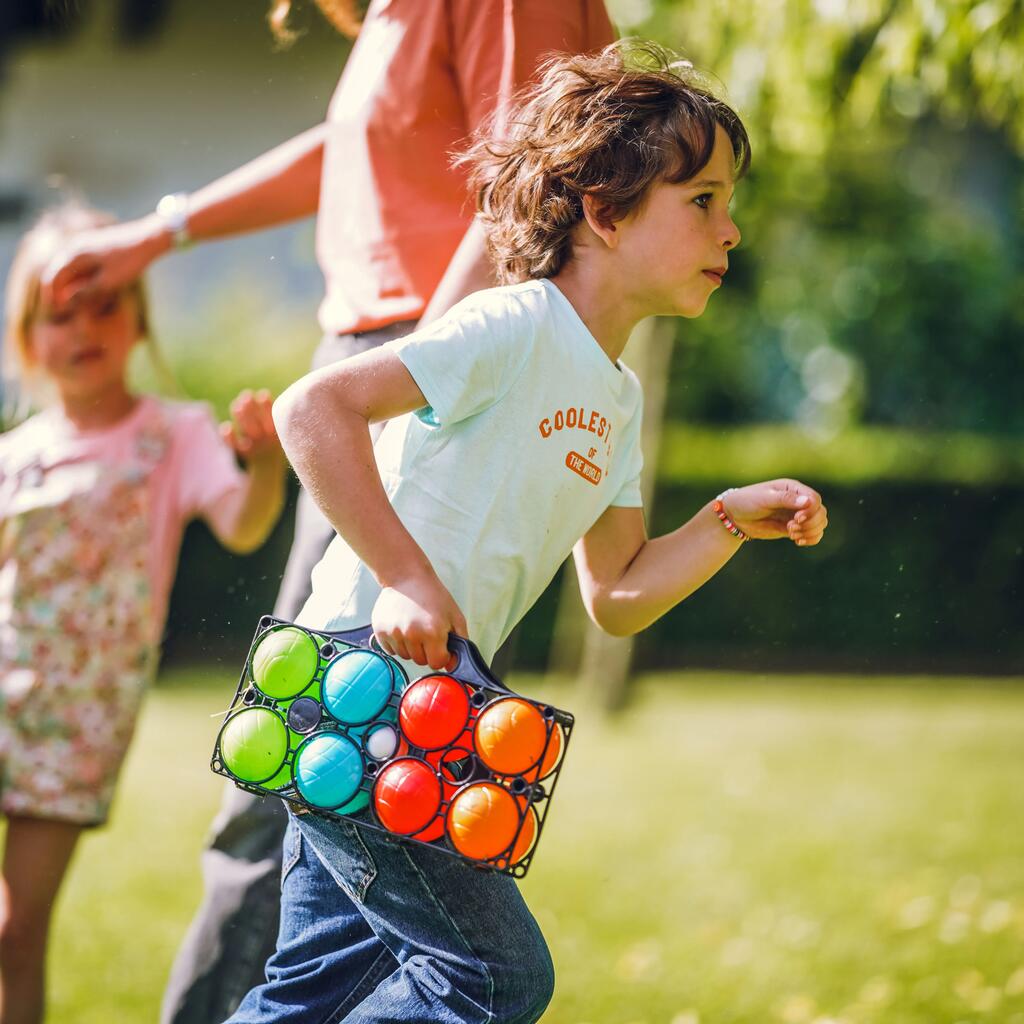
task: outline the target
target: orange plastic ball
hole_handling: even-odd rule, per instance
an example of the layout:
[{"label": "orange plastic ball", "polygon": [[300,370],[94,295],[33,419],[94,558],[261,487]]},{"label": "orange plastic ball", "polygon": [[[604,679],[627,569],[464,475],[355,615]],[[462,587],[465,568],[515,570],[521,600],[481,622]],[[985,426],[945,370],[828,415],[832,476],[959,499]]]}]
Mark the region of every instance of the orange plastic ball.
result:
[{"label": "orange plastic ball", "polygon": [[430,675],[418,679],[404,691],[399,708],[399,719],[402,732],[412,746],[424,749],[436,749],[450,744],[465,728],[470,716],[469,696],[465,686],[453,677],[445,675]]},{"label": "orange plastic ball", "polygon": [[381,823],[387,829],[398,834],[409,835],[424,830],[439,810],[442,798],[441,783],[431,766],[416,758],[402,758],[389,762],[379,773],[373,789],[374,808]]},{"label": "orange plastic ball", "polygon": [[503,698],[486,707],[480,714],[474,732],[475,745],[481,759],[489,768],[501,774],[522,774],[539,762],[548,735],[544,718],[536,706],[520,698]]},{"label": "orange plastic ball", "polygon": [[532,783],[545,778],[552,773],[560,760],[563,748],[563,737],[562,728],[556,723],[552,723],[550,738],[540,766],[524,773],[527,781]]},{"label": "orange plastic ball", "polygon": [[459,791],[453,799],[449,808],[447,822],[448,832],[454,846],[462,854],[473,859],[488,860],[499,856],[511,846],[520,822],[519,808],[515,799],[508,790],[494,783],[483,782],[472,784]]},{"label": "orange plastic ball", "polygon": [[533,846],[537,837],[538,827],[538,818],[534,808],[527,806],[525,798],[520,798],[520,804],[524,809],[524,815],[522,827],[514,845],[510,860],[512,864],[517,864],[529,853]]}]

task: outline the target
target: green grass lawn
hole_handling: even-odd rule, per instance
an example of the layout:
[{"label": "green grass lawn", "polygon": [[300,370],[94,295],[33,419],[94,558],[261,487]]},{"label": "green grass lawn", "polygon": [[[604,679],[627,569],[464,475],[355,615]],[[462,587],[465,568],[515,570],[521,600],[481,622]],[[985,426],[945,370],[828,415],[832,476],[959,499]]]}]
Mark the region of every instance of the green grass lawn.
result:
[{"label": "green grass lawn", "polygon": [[[628,713],[609,722],[587,712],[581,695],[567,687],[544,687],[544,698],[577,713],[577,725],[537,858],[522,887],[551,945],[558,973],[557,993],[545,1020],[559,1024],[863,1024],[1024,1023],[1024,686],[969,680],[758,677],[692,673],[644,678]],[[109,828],[84,839],[60,902],[51,959],[51,1023],[154,1022],[168,965],[199,896],[198,851],[222,784],[207,768],[218,719],[233,689],[228,673],[170,672],[149,699]],[[538,679],[520,679],[523,690],[538,696]]]}]

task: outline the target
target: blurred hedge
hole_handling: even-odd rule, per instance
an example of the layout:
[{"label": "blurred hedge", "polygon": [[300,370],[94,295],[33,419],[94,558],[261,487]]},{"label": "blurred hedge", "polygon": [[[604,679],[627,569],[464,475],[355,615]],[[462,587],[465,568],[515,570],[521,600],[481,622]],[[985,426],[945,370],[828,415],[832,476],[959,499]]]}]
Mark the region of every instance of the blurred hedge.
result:
[{"label": "blurred hedge", "polygon": [[[858,480],[860,462],[853,458],[851,479],[841,483],[832,475],[809,472],[807,478],[822,485],[831,514],[827,540],[815,550],[799,550],[785,543],[755,544],[741,552],[717,577],[638,639],[637,667],[706,665],[804,670],[1024,672],[1024,563],[1020,525],[1024,520],[1024,488],[976,482]],[[172,602],[166,656],[169,661],[204,659],[239,665],[260,614],[271,609],[292,533],[289,516],[262,551],[243,559],[221,551],[201,525],[189,528]],[[658,534],[675,528],[723,486],[744,477],[740,458],[734,466],[696,482],[663,483],[654,508],[650,530]],[[515,659],[521,667],[542,668],[546,663],[557,598],[557,580],[523,623]],[[718,454],[733,444],[749,456],[753,449],[727,434]],[[690,435],[690,455],[700,450]]]},{"label": "blurred hedge", "polygon": [[928,432],[876,427],[851,428],[834,437],[823,438],[791,424],[727,429],[671,423],[663,428],[658,471],[660,480],[669,483],[713,483],[724,476],[738,482],[779,477],[798,477],[813,485],[891,482],[981,486],[1024,484],[1024,447],[1020,441],[968,432]]}]

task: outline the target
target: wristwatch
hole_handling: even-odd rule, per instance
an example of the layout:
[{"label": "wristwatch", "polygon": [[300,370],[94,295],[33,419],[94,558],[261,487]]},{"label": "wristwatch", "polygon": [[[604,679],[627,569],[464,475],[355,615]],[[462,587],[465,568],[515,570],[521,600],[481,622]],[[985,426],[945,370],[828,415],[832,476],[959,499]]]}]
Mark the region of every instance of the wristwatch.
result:
[{"label": "wristwatch", "polygon": [[184,249],[193,243],[188,228],[188,217],[189,195],[184,192],[177,192],[163,196],[156,205],[155,214],[161,219],[171,233],[173,246],[177,249]]}]

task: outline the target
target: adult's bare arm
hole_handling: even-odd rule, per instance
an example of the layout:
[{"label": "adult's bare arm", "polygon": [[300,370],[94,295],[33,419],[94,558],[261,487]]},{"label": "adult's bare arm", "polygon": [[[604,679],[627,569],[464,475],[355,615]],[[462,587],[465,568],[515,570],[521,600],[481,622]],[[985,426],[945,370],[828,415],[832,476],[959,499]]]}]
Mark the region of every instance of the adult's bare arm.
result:
[{"label": "adult's bare arm", "polygon": [[469,294],[495,285],[497,281],[493,266],[486,252],[484,229],[479,220],[474,218],[450,262],[420,319],[417,327],[425,327],[444,314],[454,305]]},{"label": "adult's bare arm", "polygon": [[[196,242],[222,238],[264,228],[312,215],[318,209],[320,181],[325,125],[317,125],[189,195],[187,226],[190,237]],[[47,305],[61,306],[82,291],[113,290],[135,281],[153,261],[171,249],[174,241],[165,221],[153,213],[138,219],[81,233],[57,254],[45,269],[42,279],[42,299]]]}]

